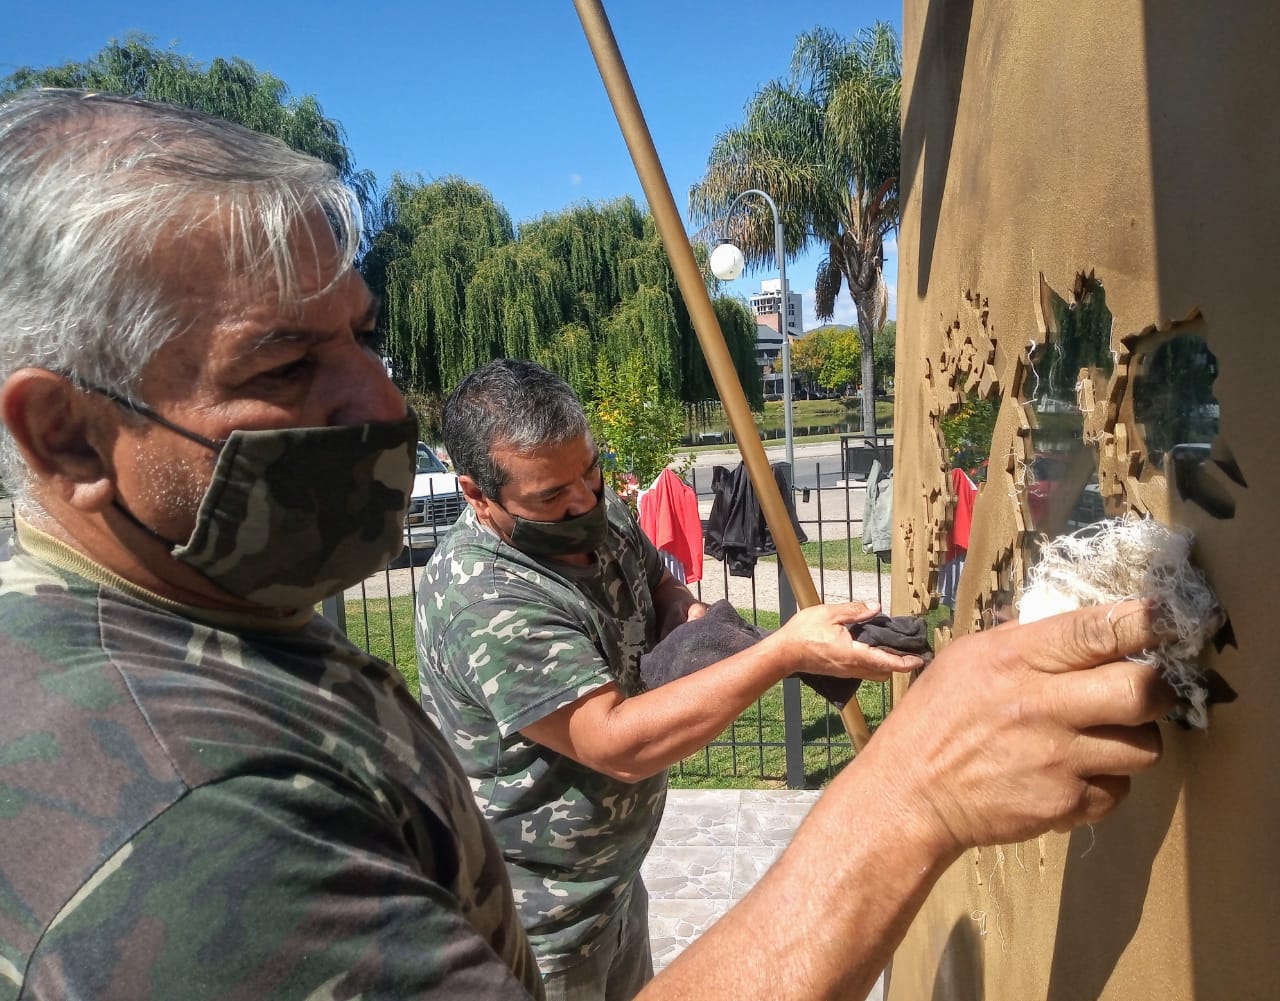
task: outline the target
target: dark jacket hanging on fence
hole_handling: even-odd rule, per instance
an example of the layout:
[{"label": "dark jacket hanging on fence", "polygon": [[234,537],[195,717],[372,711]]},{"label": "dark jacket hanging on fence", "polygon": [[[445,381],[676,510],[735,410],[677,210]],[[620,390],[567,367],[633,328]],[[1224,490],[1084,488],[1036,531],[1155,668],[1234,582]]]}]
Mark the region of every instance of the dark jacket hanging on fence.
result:
[{"label": "dark jacket hanging on fence", "polygon": [[[758,556],[776,554],[776,548],[766,523],[744,463],[740,462],[734,470],[719,466],[714,467],[712,484],[714,498],[705,531],[705,552],[714,558],[724,560],[733,576],[751,576]],[[786,463],[773,463],[771,469],[799,542],[808,541],[795,512]]]}]

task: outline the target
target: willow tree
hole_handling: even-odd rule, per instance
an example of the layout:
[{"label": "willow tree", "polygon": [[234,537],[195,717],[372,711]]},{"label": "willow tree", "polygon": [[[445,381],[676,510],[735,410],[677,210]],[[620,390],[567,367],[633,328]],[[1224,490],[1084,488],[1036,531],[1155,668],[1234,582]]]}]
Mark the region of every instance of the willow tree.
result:
[{"label": "willow tree", "polygon": [[157,49],[146,36],[131,33],[122,43],[114,40],[85,61],[44,68],[22,67],[0,81],[0,100],[21,90],[36,87],[61,87],[140,97],[196,109],[278,138],[291,147],[333,165],[345,182],[353,188],[366,214],[374,208],[375,179],[370,172],[357,170],[341,123],[326,116],[315,96],[292,97],[286,83],[240,58],[216,58],[206,66],[171,49]]},{"label": "willow tree", "polygon": [[487,333],[473,331],[466,323],[468,286],[493,252],[514,242],[515,234],[510,218],[483,187],[455,177],[428,184],[394,176],[383,203],[384,223],[362,265],[371,288],[384,299],[382,323],[385,334],[385,348],[394,379],[404,388],[437,395],[491,356],[492,345]]},{"label": "willow tree", "polygon": [[[618,372],[642,363],[654,377],[654,401],[702,400],[711,386],[703,358],[654,222],[628,198],[597,204],[580,204],[524,224],[516,234],[508,215],[483,188],[454,177],[428,184],[395,177],[386,196],[385,222],[362,266],[371,287],[383,297],[387,353],[395,379],[406,390],[437,398],[469,371],[497,356],[533,358],[562,375],[588,404],[612,387],[600,386],[601,371]],[[716,309],[725,315],[730,348],[750,398],[760,401],[760,374],[754,362],[755,326],[743,307],[720,301]]]},{"label": "willow tree", "polygon": [[[777,203],[784,228],[785,251],[790,258],[816,245],[826,252],[815,277],[816,313],[820,319],[832,319],[841,288],[848,288],[857,312],[863,387],[862,414],[865,433],[874,433],[874,338],[886,319],[888,298],[883,273],[885,236],[897,227],[900,132],[901,53],[893,27],[881,21],[849,41],[824,28],[797,37],[788,78],[767,83],[747,104],[743,125],[724,131],[711,147],[705,176],[690,189],[690,211],[695,222],[725,228],[724,215],[736,195],[752,187],[767,191]],[[773,219],[766,205],[744,200],[743,209],[726,222],[729,232],[753,269],[770,266],[776,261]]]}]

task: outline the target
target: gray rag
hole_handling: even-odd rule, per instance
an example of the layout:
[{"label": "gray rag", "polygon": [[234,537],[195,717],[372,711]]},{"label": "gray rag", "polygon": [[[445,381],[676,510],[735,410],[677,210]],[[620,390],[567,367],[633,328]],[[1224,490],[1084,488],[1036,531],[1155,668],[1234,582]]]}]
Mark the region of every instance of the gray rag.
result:
[{"label": "gray rag", "polygon": [[[710,605],[703,617],[682,624],[674,629],[647,654],[641,657],[640,672],[647,689],[654,689],[745,650],[765,636],[768,632],[744,620],[726,598]],[[927,664],[932,657],[924,620],[914,616],[890,616],[879,614],[870,619],[847,626],[856,640],[871,646],[881,646],[899,653],[921,656]],[[815,691],[841,708],[855,696],[860,679],[802,673],[795,675]]]}]

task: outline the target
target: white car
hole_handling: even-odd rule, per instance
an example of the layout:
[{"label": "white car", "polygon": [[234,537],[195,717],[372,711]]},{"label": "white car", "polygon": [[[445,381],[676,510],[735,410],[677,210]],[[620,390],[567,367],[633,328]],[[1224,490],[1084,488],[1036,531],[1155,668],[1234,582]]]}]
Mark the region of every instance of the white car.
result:
[{"label": "white car", "polygon": [[420,442],[417,447],[417,467],[404,534],[404,545],[412,549],[434,548],[445,532],[462,513],[465,503],[456,475],[448,471],[429,446]]}]

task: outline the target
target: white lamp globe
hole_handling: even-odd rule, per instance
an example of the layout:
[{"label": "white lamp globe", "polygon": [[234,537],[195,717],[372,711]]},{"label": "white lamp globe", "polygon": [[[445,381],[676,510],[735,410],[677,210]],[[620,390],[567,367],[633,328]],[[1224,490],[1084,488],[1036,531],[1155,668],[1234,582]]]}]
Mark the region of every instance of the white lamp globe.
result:
[{"label": "white lamp globe", "polygon": [[728,281],[737,279],[742,273],[744,269],[744,257],[740,249],[731,243],[723,242],[715,247],[710,256],[709,261],[710,270],[718,279]]}]

